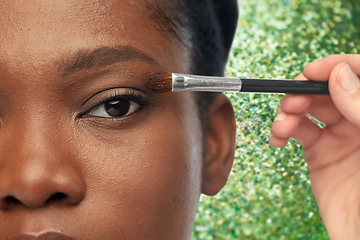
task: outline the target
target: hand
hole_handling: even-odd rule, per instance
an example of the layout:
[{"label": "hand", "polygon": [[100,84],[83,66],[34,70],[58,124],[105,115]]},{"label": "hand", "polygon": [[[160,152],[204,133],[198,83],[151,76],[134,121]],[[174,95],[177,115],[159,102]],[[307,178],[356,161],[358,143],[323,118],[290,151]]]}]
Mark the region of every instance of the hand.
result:
[{"label": "hand", "polygon": [[[296,139],[303,147],[308,165],[314,195],[330,239],[334,240],[341,239],[360,239],[360,115],[360,82],[358,76],[360,76],[360,55],[332,55],[319,61],[308,64],[303,71],[296,79],[301,80],[329,80],[330,96],[300,95],[287,95],[282,99],[279,111],[272,127],[272,135],[270,139],[270,144],[276,147],[282,147],[286,145],[290,137]],[[307,118],[307,113],[326,124],[323,130]]]}]

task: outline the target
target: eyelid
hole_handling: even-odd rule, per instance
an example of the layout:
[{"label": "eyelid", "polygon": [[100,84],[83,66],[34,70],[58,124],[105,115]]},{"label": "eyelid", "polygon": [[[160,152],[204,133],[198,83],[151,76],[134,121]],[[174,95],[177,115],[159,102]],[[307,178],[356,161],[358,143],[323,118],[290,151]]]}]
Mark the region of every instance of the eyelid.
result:
[{"label": "eyelid", "polygon": [[97,104],[100,104],[116,100],[120,99],[124,100],[133,101],[140,105],[140,106],[144,106],[148,105],[149,101],[150,100],[146,97],[143,96],[145,95],[142,91],[136,90],[132,88],[128,88],[124,90],[126,91],[120,91],[112,92],[113,94],[109,96],[105,96],[101,99],[97,100],[100,102]]},{"label": "eyelid", "polygon": [[150,98],[147,94],[140,90],[132,88],[111,88],[113,89],[108,89],[100,92],[96,94],[88,99],[83,103],[81,108],[86,110],[80,112],[82,112],[81,116],[82,116],[87,113],[92,109],[101,104],[112,101],[122,99],[120,100],[125,100],[132,101],[136,103],[142,107],[148,106],[150,103]]}]

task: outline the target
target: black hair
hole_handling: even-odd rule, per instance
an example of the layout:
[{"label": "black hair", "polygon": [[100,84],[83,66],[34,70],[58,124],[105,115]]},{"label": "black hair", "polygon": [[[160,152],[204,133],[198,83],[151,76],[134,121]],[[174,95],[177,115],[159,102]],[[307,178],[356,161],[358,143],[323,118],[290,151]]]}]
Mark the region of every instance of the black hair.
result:
[{"label": "black hair", "polygon": [[191,60],[191,71],[193,74],[206,75],[212,75],[223,76],[225,68],[236,28],[238,16],[238,11],[237,0],[171,0],[176,8],[178,13],[182,27],[185,28],[188,33],[188,40],[191,44],[190,48]]},{"label": "black hair", "polygon": [[[223,76],[237,25],[238,15],[239,14],[237,0],[171,0],[177,8],[182,22],[181,25],[188,31],[189,35],[191,62],[191,73],[208,76]],[[203,123],[206,123],[208,108],[215,97],[216,93],[201,92],[195,94],[199,109],[199,114]]]},{"label": "black hair", "polygon": [[[193,74],[209,76],[223,76],[229,53],[236,29],[238,17],[238,7],[237,0],[152,0],[156,3],[147,6],[151,11],[152,18],[157,22],[159,27],[187,48],[190,54],[190,73]],[[215,97],[216,93],[201,92],[195,94],[199,108],[201,120],[205,123],[209,105]]]}]

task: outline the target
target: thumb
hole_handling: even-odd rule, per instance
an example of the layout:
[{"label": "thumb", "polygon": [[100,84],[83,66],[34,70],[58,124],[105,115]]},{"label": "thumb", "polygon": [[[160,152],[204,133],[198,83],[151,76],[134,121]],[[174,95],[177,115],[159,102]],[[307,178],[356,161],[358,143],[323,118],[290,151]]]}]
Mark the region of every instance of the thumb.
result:
[{"label": "thumb", "polygon": [[329,83],[329,88],[332,100],[341,113],[351,122],[360,127],[360,82],[359,78],[351,69],[348,64],[344,63],[338,63],[334,68],[330,76]]}]

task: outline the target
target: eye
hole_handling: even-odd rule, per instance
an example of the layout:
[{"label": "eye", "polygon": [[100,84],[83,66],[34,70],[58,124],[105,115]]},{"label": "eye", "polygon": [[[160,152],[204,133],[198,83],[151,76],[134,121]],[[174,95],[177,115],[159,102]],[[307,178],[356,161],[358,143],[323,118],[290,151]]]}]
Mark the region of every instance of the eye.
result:
[{"label": "eye", "polygon": [[92,116],[100,117],[115,118],[124,117],[131,114],[137,110],[137,109],[141,106],[133,101],[129,100],[117,99],[119,100],[113,100],[106,102],[100,104],[95,107],[89,111],[87,115]]},{"label": "eye", "polygon": [[85,101],[82,107],[85,111],[79,116],[82,118],[95,117],[102,121],[101,118],[112,120],[119,120],[123,121],[123,118],[128,116],[138,111],[142,110],[147,109],[150,103],[150,99],[148,95],[140,90],[131,88],[112,88],[100,92],[92,96],[92,97]]}]

